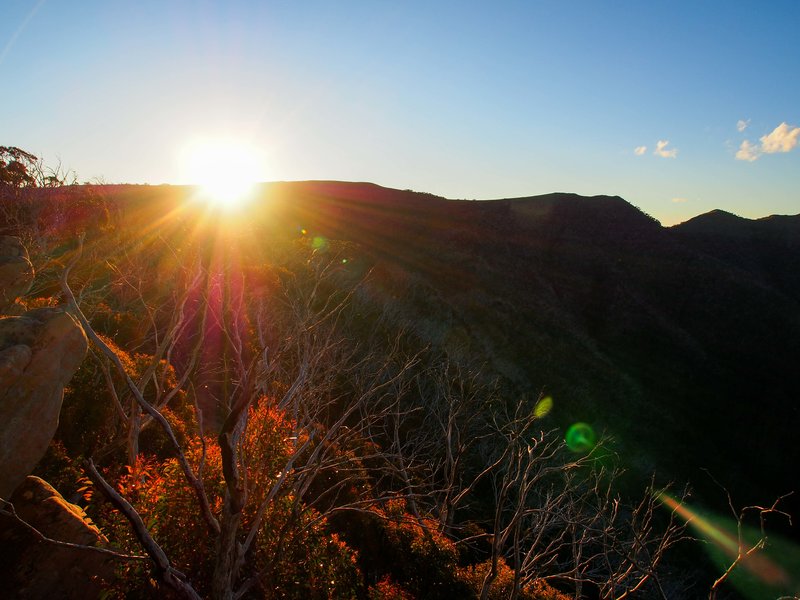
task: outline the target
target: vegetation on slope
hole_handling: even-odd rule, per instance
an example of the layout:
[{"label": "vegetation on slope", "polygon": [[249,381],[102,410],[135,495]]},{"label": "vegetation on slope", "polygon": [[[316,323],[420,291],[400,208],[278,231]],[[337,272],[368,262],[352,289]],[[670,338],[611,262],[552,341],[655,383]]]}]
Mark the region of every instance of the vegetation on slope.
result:
[{"label": "vegetation on slope", "polygon": [[[111,593],[128,596],[173,592],[214,597],[558,597],[561,592],[576,596],[622,597],[626,592],[673,595],[681,582],[658,571],[664,552],[682,536],[652,485],[638,502],[619,495],[614,456],[601,450],[573,453],[553,428],[578,416],[622,435],[627,465],[646,473],[665,449],[645,443],[654,429],[685,427],[685,404],[649,407],[635,427],[624,425],[624,414],[668,393],[692,395],[693,366],[675,356],[687,349],[692,359],[718,349],[683,327],[698,315],[675,321],[660,299],[663,284],[652,272],[654,263],[668,271],[688,255],[652,221],[619,199],[558,197],[486,204],[461,203],[364,184],[315,183],[274,185],[265,191],[265,206],[244,220],[222,219],[191,205],[184,189],[102,186],[60,188],[50,195],[18,187],[4,191],[5,230],[26,239],[43,280],[26,302],[31,306],[71,300],[95,338],[92,352],[65,397],[64,418],[50,461],[40,467],[65,493],[80,501],[118,549],[132,556],[146,551],[151,561],[123,561]],[[681,378],[649,391],[656,358]],[[138,534],[124,514],[129,505],[142,520]],[[734,277],[732,286],[747,298],[751,288]],[[534,384],[549,383],[547,399]],[[709,274],[702,269],[687,286]],[[669,342],[664,352],[653,336]]]}]

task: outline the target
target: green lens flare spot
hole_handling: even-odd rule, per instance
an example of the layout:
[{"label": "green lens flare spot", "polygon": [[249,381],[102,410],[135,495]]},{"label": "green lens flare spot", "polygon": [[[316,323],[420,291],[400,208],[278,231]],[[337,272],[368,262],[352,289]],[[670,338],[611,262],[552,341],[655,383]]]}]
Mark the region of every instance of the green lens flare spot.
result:
[{"label": "green lens flare spot", "polygon": [[534,409],[534,416],[537,418],[543,418],[552,411],[553,405],[553,400],[551,396],[546,396],[538,401]]},{"label": "green lens flare spot", "polygon": [[586,423],[580,422],[570,426],[566,432],[565,441],[570,450],[577,453],[584,453],[593,449],[596,443],[596,434],[590,425]]},{"label": "green lens flare spot", "polygon": [[321,236],[317,236],[313,238],[312,247],[317,250],[327,250],[328,246],[328,240]]}]

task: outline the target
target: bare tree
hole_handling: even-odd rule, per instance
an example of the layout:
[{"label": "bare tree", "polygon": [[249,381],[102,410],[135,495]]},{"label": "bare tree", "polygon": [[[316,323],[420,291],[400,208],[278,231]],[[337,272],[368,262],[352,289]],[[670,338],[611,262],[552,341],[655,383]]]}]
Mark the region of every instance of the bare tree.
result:
[{"label": "bare tree", "polygon": [[[213,598],[232,599],[261,584],[263,574],[248,567],[245,581],[240,576],[259,540],[262,521],[271,504],[280,498],[291,498],[299,517],[294,522],[305,527],[329,513],[350,509],[362,510],[376,499],[363,496],[350,497],[342,492],[364,469],[341,449],[372,441],[389,413],[396,411],[398,387],[415,364],[415,357],[397,361],[398,354],[389,349],[379,354],[366,351],[355,341],[342,338],[341,326],[354,290],[322,291],[336,276],[335,260],[313,252],[306,265],[306,281],[292,275],[278,300],[283,310],[251,302],[248,307],[257,315],[257,331],[262,332],[259,349],[250,353],[243,325],[230,320],[230,305],[216,305],[206,297],[203,320],[216,320],[225,349],[216,367],[225,374],[224,416],[216,439],[221,452],[224,487],[221,513],[213,514],[200,469],[192,469],[181,445],[160,410],[174,392],[185,383],[192,368],[191,360],[177,384],[166,390],[159,386],[157,365],[168,355],[186,325],[180,307],[159,334],[153,361],[139,382],[131,380],[113,349],[102,340],[81,310],[68,284],[70,270],[80,256],[78,252],[64,272],[61,280],[63,291],[90,338],[122,378],[135,405],[122,410],[134,431],[143,425],[137,414],[159,425],[171,441],[185,479],[195,492],[199,510],[216,542],[211,589]],[[249,458],[243,443],[251,406],[259,398],[274,405],[290,417],[293,427],[288,455],[267,489],[254,490],[246,468]],[[130,521],[145,549],[155,560],[164,583],[187,595],[189,584],[175,575],[131,511],[110,494],[99,472],[92,470],[92,477]],[[337,479],[320,490],[313,489],[320,476],[336,472]],[[157,403],[146,400],[144,390],[149,381],[156,389]],[[137,451],[134,434],[129,437],[128,449],[132,459]],[[242,297],[227,300],[244,306]],[[155,330],[157,320],[147,310]],[[206,270],[202,277],[213,278]],[[255,498],[257,506],[247,504]]]},{"label": "bare tree", "polygon": [[[364,511],[388,498],[403,497],[419,522],[433,513],[441,531],[471,544],[460,516],[467,506],[482,503],[490,518],[478,522],[488,543],[488,563],[480,598],[487,598],[503,562],[514,569],[513,599],[536,578],[571,583],[578,598],[584,585],[592,583],[604,598],[622,598],[651,583],[658,590],[657,568],[668,548],[680,539],[681,529],[671,520],[657,524],[654,491],[650,488],[642,501],[629,507],[613,491],[615,473],[600,467],[595,454],[572,455],[558,436],[541,428],[541,399],[508,402],[478,369],[464,369],[446,360],[424,368],[419,353],[403,354],[403,336],[386,337],[386,328],[371,320],[370,334],[360,336],[353,297],[366,280],[347,278],[336,255],[312,250],[303,261],[281,273],[282,281],[268,292],[246,287],[229,262],[196,261],[185,278],[185,287],[171,302],[171,314],[163,319],[146,299],[140,280],[120,276],[150,321],[153,358],[138,382],[129,377],[115,351],[94,331],[68,284],[71,269],[80,256],[77,252],[61,277],[62,290],[92,341],[125,383],[132,402],[127,407],[119,400],[124,393],[109,385],[123,419],[127,419],[129,461],[139,453],[135,438],[146,423],[156,423],[167,436],[214,545],[211,597],[232,600],[266,584],[277,555],[252,562],[264,540],[264,520],[278,501],[291,503],[290,516],[269,540],[280,547],[298,532],[342,511]],[[203,373],[219,383],[221,416],[216,442],[221,453],[222,496],[210,496],[201,461],[194,468],[161,410],[175,394]],[[265,403],[286,415],[291,425],[280,464],[261,464],[246,443],[247,432],[260,425],[250,421],[255,402]],[[92,479],[128,520],[164,583],[190,598],[195,590],[173,567],[128,502],[114,496],[98,471],[90,467]],[[203,323],[177,381],[167,386],[159,365],[170,362],[178,340],[185,339],[189,323]],[[218,331],[217,360],[205,363],[199,349],[208,342],[209,323]],[[189,298],[200,298],[202,308],[187,309]],[[369,491],[358,491],[368,477],[372,482]],[[268,476],[256,475],[268,467]]]},{"label": "bare tree", "polygon": [[[204,286],[208,273],[198,261],[185,272],[180,274],[186,282],[174,288],[169,302],[157,307],[146,299],[141,278],[132,279],[132,275],[115,266],[114,270],[118,276],[117,282],[128,287],[134,292],[149,325],[148,341],[153,348],[146,365],[135,382],[141,396],[149,395],[148,401],[160,413],[187,387],[200,364],[201,353],[205,338],[209,307]],[[152,416],[142,411],[136,399],[127,389],[117,390],[110,372],[108,358],[104,357],[98,361],[112,399],[127,432],[126,440],[128,463],[133,465],[139,453],[139,437],[143,429],[153,426],[154,420]],[[178,349],[187,345],[191,348],[185,356],[177,357]],[[125,396],[131,396],[126,407],[120,398]],[[180,369],[175,372],[176,364]]]},{"label": "bare tree", "polygon": [[417,429],[414,441],[406,444],[428,457],[428,471],[418,470],[418,476],[429,483],[430,510],[439,516],[442,529],[468,545],[476,541],[474,530],[456,516],[460,506],[480,501],[491,518],[478,523],[486,533],[476,535],[488,539],[488,562],[480,597],[487,598],[504,562],[514,570],[513,598],[518,597],[522,589],[537,579],[571,583],[578,599],[585,584],[591,584],[605,598],[625,597],[650,584],[656,591],[660,588],[657,571],[668,549],[683,539],[683,529],[672,514],[659,519],[657,491],[651,483],[640,501],[627,505],[615,491],[618,471],[603,466],[603,443],[587,454],[570,453],[556,432],[541,429],[549,400],[541,396],[533,402],[525,399],[512,403],[502,400],[495,383],[480,376],[478,369],[465,373],[446,362],[428,374],[436,393],[420,394],[431,399],[424,412],[428,426]]}]

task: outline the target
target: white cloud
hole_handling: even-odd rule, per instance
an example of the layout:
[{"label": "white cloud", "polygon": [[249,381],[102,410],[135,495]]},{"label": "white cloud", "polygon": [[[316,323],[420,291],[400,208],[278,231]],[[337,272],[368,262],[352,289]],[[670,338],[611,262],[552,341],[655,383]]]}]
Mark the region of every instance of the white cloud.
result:
[{"label": "white cloud", "polygon": [[800,144],[800,127],[789,126],[786,122],[783,122],[770,133],[760,138],[760,143],[754,144],[748,140],[744,140],[735,155],[735,159],[752,162],[760,158],[763,154],[784,153],[789,152],[795,148]]},{"label": "white cloud", "polygon": [[674,203],[684,203],[688,201],[688,198],[676,197],[671,200]]},{"label": "white cloud", "polygon": [[752,162],[758,159],[761,154],[761,151],[758,145],[754,145],[746,139],[741,144],[739,149],[734,156],[738,160],[742,160]]},{"label": "white cloud", "polygon": [[797,147],[800,135],[800,127],[791,127],[784,121],[771,132],[771,133],[760,138],[762,151],[767,154],[782,152],[788,152]]},{"label": "white cloud", "polygon": [[678,150],[674,148],[667,150],[666,148],[669,144],[669,140],[659,140],[656,145],[656,149],[654,150],[654,154],[661,157],[666,158],[674,158],[677,156]]},{"label": "white cloud", "polygon": [[746,119],[748,120],[738,120],[736,126],[738,131],[740,132],[744,132],[750,124],[750,119]]},{"label": "white cloud", "polygon": [[647,150],[647,146],[639,146],[634,149],[634,154],[638,156],[641,156],[645,154]]}]

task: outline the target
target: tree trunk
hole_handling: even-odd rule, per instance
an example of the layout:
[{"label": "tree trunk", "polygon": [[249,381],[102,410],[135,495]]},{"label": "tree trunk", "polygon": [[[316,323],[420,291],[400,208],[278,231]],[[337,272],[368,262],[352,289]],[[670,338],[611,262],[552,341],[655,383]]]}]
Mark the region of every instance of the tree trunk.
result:
[{"label": "tree trunk", "polygon": [[238,549],[237,536],[241,520],[241,511],[234,512],[231,507],[230,496],[226,494],[221,522],[221,529],[217,544],[216,560],[212,584],[212,599],[217,600],[233,600],[234,596],[233,590],[237,576],[237,553]]},{"label": "tree trunk", "polygon": [[127,444],[128,460],[128,464],[132,467],[135,463],[139,453],[139,436],[141,425],[141,411],[135,398],[131,398],[130,414],[128,426]]}]

